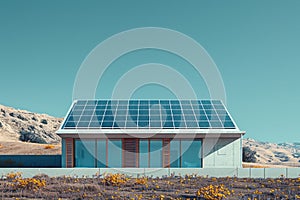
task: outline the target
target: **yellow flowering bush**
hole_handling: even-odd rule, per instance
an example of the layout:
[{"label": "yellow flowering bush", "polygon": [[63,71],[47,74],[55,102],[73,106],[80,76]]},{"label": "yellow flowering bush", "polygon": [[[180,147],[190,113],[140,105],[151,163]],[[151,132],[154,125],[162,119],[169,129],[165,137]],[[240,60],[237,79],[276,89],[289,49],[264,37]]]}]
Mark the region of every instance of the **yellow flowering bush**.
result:
[{"label": "yellow flowering bush", "polygon": [[19,178],[12,181],[16,183],[15,184],[14,186],[17,188],[23,188],[36,190],[46,186],[46,182],[47,181],[33,178],[28,178],[22,179],[24,178]]},{"label": "yellow flowering bush", "polygon": [[220,185],[211,185],[210,183],[210,185],[200,188],[196,193],[197,197],[202,197],[208,200],[219,200],[227,198],[230,194],[231,196],[231,191],[222,184]]},{"label": "yellow flowering bush", "polygon": [[21,178],[22,174],[23,173],[17,172],[12,172],[7,174],[6,175],[7,180],[8,179],[12,179]]},{"label": "yellow flowering bush", "polygon": [[43,148],[46,149],[54,149],[56,147],[54,145],[50,144],[48,145],[47,145]]},{"label": "yellow flowering bush", "polygon": [[102,181],[105,185],[109,185],[118,186],[124,184],[126,184],[129,179],[128,178],[127,179],[125,175],[121,174],[108,174],[106,175],[105,175]]},{"label": "yellow flowering bush", "polygon": [[148,187],[148,178],[144,177],[142,178],[136,178],[135,180],[135,184],[139,185],[143,185],[147,187]]},{"label": "yellow flowering bush", "polygon": [[25,189],[36,190],[46,186],[46,181],[44,180],[39,179],[35,178],[22,178],[22,174],[19,172],[15,172],[17,173],[11,172],[13,173],[9,173],[6,175],[7,179],[11,181],[8,185],[13,188],[16,189]]}]

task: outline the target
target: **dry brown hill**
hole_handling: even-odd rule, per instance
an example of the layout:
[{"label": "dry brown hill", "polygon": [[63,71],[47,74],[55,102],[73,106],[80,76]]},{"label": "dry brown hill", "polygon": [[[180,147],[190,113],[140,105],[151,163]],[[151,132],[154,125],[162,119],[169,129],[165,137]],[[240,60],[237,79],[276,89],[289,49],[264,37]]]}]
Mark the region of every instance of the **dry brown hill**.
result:
[{"label": "dry brown hill", "polygon": [[18,110],[13,108],[0,105],[0,141],[23,141],[42,144],[59,143],[60,141],[60,137],[54,133],[59,127],[62,120],[45,114],[38,114],[23,110]]}]

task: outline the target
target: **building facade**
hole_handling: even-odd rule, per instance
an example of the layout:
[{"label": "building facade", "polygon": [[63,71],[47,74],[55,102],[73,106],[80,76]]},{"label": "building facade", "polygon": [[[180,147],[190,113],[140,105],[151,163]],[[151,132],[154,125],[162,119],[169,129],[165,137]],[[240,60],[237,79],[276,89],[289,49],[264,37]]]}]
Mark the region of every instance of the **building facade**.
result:
[{"label": "building facade", "polygon": [[222,102],[218,100],[78,100],[73,102],[60,129],[56,133],[62,137],[62,163],[63,167],[132,168],[203,168],[226,167],[241,167],[242,163],[242,142],[241,137],[246,132],[240,131]]}]

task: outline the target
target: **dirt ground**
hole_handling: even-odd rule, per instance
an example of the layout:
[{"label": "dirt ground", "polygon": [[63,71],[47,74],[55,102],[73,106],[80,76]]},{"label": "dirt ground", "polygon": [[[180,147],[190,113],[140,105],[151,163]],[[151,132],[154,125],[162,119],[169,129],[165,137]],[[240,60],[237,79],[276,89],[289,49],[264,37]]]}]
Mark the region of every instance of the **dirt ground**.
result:
[{"label": "dirt ground", "polygon": [[46,176],[38,176],[31,179],[23,179],[19,177],[8,176],[0,178],[0,199],[11,199],[15,198],[22,199],[84,199],[223,199],[290,199],[300,199],[300,178],[296,179],[288,179],[283,177],[276,179],[261,179],[239,178],[209,178],[190,175],[185,177],[144,178],[129,178],[119,174],[115,175],[106,174],[108,175],[96,175],[90,178],[74,177],[64,177],[50,178]]},{"label": "dirt ground", "polygon": [[44,144],[32,143],[19,141],[19,140],[12,136],[0,134],[0,155],[54,155],[61,154],[61,145],[59,144],[50,145]]}]

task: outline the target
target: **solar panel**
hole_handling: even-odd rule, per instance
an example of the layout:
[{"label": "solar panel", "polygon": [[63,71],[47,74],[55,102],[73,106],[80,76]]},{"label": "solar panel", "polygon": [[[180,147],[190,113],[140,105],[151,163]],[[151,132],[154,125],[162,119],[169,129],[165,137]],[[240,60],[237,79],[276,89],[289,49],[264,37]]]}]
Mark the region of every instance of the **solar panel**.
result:
[{"label": "solar panel", "polygon": [[79,100],[75,102],[63,124],[62,129],[149,129],[153,128],[172,129],[236,129],[235,125],[224,105],[220,100]]}]

